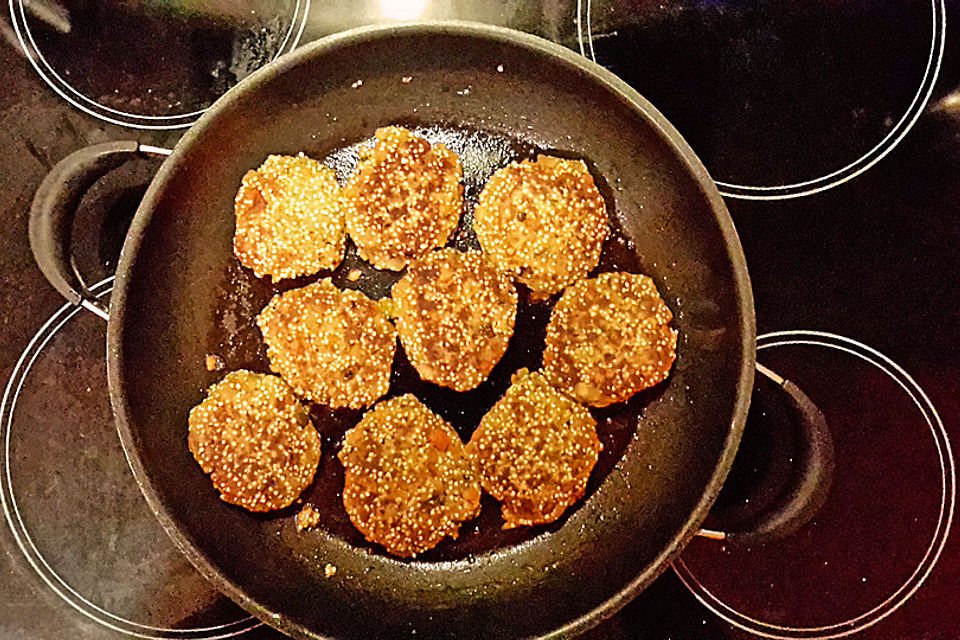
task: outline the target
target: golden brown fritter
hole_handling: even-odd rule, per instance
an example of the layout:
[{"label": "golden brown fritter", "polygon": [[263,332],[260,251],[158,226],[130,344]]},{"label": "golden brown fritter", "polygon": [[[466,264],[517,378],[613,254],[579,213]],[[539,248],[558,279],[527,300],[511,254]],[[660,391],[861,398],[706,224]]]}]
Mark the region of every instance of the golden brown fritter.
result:
[{"label": "golden brown fritter", "polygon": [[357,171],[344,188],[340,199],[347,229],[358,249],[359,255],[381,269],[400,270],[410,262],[434,248],[443,246],[459,223],[462,207],[461,165],[457,156],[442,144],[433,145],[402,127],[391,126],[376,130],[376,147],[362,151]]},{"label": "golden brown fritter", "polygon": [[598,263],[602,247],[609,231],[605,204],[585,164],[581,161],[540,155],[535,162],[527,160],[513,163],[493,174],[481,193],[474,214],[474,227],[483,250],[498,268],[514,276],[540,296],[549,296],[587,275]]},{"label": "golden brown fritter", "polygon": [[587,409],[551,387],[540,373],[521,370],[514,374],[511,387],[483,418],[467,446],[470,455],[479,461],[482,487],[500,501],[505,528],[547,523],[557,520],[567,508],[583,496],[589,476],[603,447],[596,433],[596,423]]},{"label": "golden brown fritter", "polygon": [[354,427],[345,434],[342,451],[337,455],[346,469],[343,503],[352,523],[370,541],[381,545],[393,555],[409,557],[435,547],[444,537],[457,538],[461,522],[471,519],[479,513],[481,493],[475,461],[466,455],[461,440],[453,428],[412,395],[408,394],[378,404]]},{"label": "golden brown fritter", "polygon": [[338,204],[339,188],[333,171],[320,163],[301,154],[297,156],[270,155],[258,169],[246,172],[235,200],[236,228],[234,238],[234,252],[242,265],[253,270],[258,277],[269,275],[275,280],[312,274],[324,269],[334,269],[343,259],[345,247],[345,233],[343,217]]},{"label": "golden brown fritter", "polygon": [[484,381],[505,352],[513,331],[517,308],[517,294],[510,279],[492,267],[479,252],[461,252],[454,249],[441,249],[429,253],[410,267],[406,275],[392,287],[392,292],[399,336],[409,359],[423,379],[459,391],[473,389]]},{"label": "golden brown fritter", "polygon": [[386,317],[378,304],[358,291],[337,289],[328,278],[316,283],[276,295],[256,319],[268,348],[267,352],[271,369],[281,375],[301,397],[333,407],[361,408],[371,404],[388,390],[392,364],[396,346],[396,330]]},{"label": "golden brown fritter", "polygon": [[259,513],[289,506],[312,481],[320,459],[321,447],[320,439],[310,421],[308,412],[285,382],[275,376],[240,370],[230,373],[220,382],[209,388],[206,398],[189,413],[188,447],[203,471],[209,475],[222,500]]},{"label": "golden brown fritter", "polygon": [[660,297],[655,285],[648,276],[626,273],[603,273],[596,278],[579,282],[566,290],[554,307],[547,329],[542,371],[551,384],[583,403],[600,407],[627,400],[637,392],[654,385],[666,378],[676,355],[677,332],[669,326],[672,319],[671,311]]}]

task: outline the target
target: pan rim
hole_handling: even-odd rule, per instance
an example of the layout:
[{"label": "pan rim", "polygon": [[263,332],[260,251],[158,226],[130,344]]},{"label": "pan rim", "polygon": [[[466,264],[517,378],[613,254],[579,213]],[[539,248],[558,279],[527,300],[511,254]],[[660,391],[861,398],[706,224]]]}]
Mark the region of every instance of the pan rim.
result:
[{"label": "pan rim", "polygon": [[120,391],[123,365],[122,340],[129,279],[142,238],[169,179],[183,161],[188,149],[234,101],[256,90],[274,77],[310,58],[353,44],[393,36],[414,36],[424,34],[462,36],[517,45],[554,58],[588,76],[639,114],[675,152],[696,182],[709,203],[733,268],[734,290],[737,296],[741,358],[733,414],[720,457],[701,497],[685,523],[656,558],[632,580],[593,609],[538,637],[549,638],[571,637],[585,631],[614,614],[658,577],[696,534],[716,498],[731,468],[744,427],[754,379],[756,328],[753,296],[745,258],[736,230],[717,186],[690,146],[658,110],[629,85],[603,67],[565,47],[533,35],[507,28],[468,21],[429,21],[367,26],[327,36],[304,46],[257,70],[218,99],[181,138],[150,184],[127,232],[117,268],[107,330],[107,369],[109,394],[123,451],[149,507],[178,548],[206,579],[246,610],[285,632],[306,638],[318,637],[315,633],[287,616],[272,612],[221,573],[198,547],[182,532],[165,509],[159,493],[153,485],[137,449],[126,398]]}]

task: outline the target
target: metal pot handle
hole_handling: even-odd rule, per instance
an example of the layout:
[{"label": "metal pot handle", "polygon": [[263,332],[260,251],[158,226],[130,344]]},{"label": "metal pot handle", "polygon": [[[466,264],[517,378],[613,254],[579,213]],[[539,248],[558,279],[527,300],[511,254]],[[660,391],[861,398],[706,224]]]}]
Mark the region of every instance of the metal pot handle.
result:
[{"label": "metal pot handle", "polygon": [[793,470],[792,480],[766,510],[753,518],[745,528],[720,531],[701,529],[697,535],[734,544],[751,546],[765,543],[792,534],[812,518],[825,501],[832,481],[834,468],[834,450],[832,438],[824,415],[804,392],[795,384],[758,363],[757,370],[776,384],[787,394],[793,409],[799,417],[800,440],[803,444],[800,458]]},{"label": "metal pot handle", "polygon": [[71,154],[56,164],[39,186],[31,206],[29,222],[29,236],[31,248],[37,265],[53,287],[71,303],[81,306],[107,321],[110,311],[83,283],[74,265],[71,248],[71,234],[72,222],[83,196],[98,179],[138,154],[153,156],[167,156],[171,150],[140,144],[134,141],[116,141],[88,146]]}]

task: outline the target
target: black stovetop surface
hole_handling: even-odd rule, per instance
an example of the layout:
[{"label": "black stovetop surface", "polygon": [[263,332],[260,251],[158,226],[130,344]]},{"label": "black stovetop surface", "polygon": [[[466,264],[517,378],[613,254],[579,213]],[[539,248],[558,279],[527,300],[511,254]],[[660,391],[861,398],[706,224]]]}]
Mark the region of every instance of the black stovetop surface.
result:
[{"label": "black stovetop surface", "polygon": [[[726,200],[744,247],[754,289],[759,333],[793,329],[821,330],[853,338],[882,352],[908,371],[929,395],[952,437],[960,436],[960,101],[951,97],[960,89],[960,48],[948,32],[941,71],[931,99],[908,135],[880,162],[854,179],[816,194],[782,201]],[[173,146],[180,134],[131,130],[103,122],[71,107],[46,86],[16,48],[0,43],[0,159],[0,217],[4,224],[0,247],[0,373],[6,381],[31,337],[63,303],[33,264],[27,238],[27,213],[34,192],[49,168],[72,151],[95,142],[135,138],[145,143]],[[664,109],[720,178],[749,183],[769,179],[771,184],[822,174],[832,161],[831,136],[850,150],[869,147],[884,119],[856,126],[816,127],[827,134],[804,143],[802,126],[781,128],[767,136],[745,130],[725,136],[709,136],[678,96],[662,95]],[[24,561],[4,528],[0,572],[0,637],[30,640],[52,638],[117,638],[125,636],[90,622],[47,591]],[[715,616],[694,598],[670,570],[621,612],[587,635],[597,638],[710,639],[752,637]],[[960,639],[960,555],[955,534],[926,583],[902,609],[856,637],[880,639]],[[653,48],[679,41],[723,48],[740,36],[726,38],[714,2],[659,3],[667,12],[682,3],[688,12],[654,41],[637,44],[648,24],[596,23],[596,58],[640,84],[646,68],[635,61]],[[477,19],[525,29],[579,49],[577,14],[591,4],[542,1],[529,3],[445,3],[441,17]],[[373,19],[348,2],[315,3],[302,41]],[[778,108],[789,111],[798,99],[789,78],[779,77],[776,90],[752,116],[760,128]],[[716,102],[719,85],[710,79],[713,105],[701,111],[714,127],[735,121],[736,101]],[[601,17],[631,11],[642,17],[656,11],[643,2],[597,2],[590,10]],[[883,109],[896,110],[902,97],[893,83],[890,96],[863,92],[860,119],[868,119],[877,101],[888,100]],[[866,381],[838,370],[822,373],[837,378],[837,385],[870,396]],[[74,367],[102,377],[102,363],[96,354],[75,354]],[[709,50],[681,63],[679,54],[665,57],[677,73],[686,64],[707,65]],[[798,147],[769,162],[770,173],[757,173],[756,164],[792,143]],[[753,157],[730,151],[730,145],[747,145],[751,139],[762,145]],[[869,54],[851,61],[865,75],[875,74]],[[78,405],[71,407],[77,421],[103,422]],[[957,3],[947,3],[947,24],[960,17]],[[274,638],[275,632],[262,628],[240,637]],[[700,83],[729,67],[700,70]],[[57,440],[56,424],[48,425],[50,442]],[[869,42],[864,49],[880,51],[882,42]],[[859,3],[880,12],[885,3]],[[696,23],[697,7],[710,20]],[[914,535],[907,529],[890,533],[893,537]],[[843,110],[850,106],[838,99],[833,107]],[[851,25],[838,20],[835,29],[848,29]],[[844,5],[823,0],[823,7]],[[908,57],[910,47],[898,45]]]}]

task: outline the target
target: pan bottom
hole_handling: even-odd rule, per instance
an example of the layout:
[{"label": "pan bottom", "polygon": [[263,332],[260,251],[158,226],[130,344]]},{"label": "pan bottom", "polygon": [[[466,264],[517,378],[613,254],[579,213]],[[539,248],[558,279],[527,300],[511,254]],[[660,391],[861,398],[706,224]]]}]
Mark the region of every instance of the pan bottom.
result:
[{"label": "pan bottom", "polygon": [[[378,270],[359,258],[355,248],[349,241],[346,259],[335,271],[277,283],[259,279],[235,261],[225,267],[217,295],[216,316],[207,344],[208,352],[223,359],[225,371],[241,368],[269,372],[269,362],[255,318],[273,295],[330,276],[338,287],[358,289],[373,299],[384,298],[403,273]],[[457,392],[421,380],[400,347],[396,353],[389,392],[383,400],[410,392],[454,426],[465,443],[483,416],[506,391],[513,373],[522,368],[537,370],[541,364],[545,332],[556,296],[546,301],[535,301],[525,287],[518,284],[519,300],[515,331],[507,350],[486,381],[469,392]],[[628,402],[602,409],[592,409],[604,448],[590,478],[585,496],[557,521],[548,525],[504,530],[498,503],[485,493],[480,516],[462,526],[458,540],[447,540],[417,558],[422,561],[456,560],[521,543],[558,528],[592,494],[618,462],[639,425],[644,407],[660,393],[657,387],[637,395]],[[432,143],[443,143],[460,157],[463,169],[465,212],[448,245],[461,250],[477,250],[480,246],[472,227],[472,211],[487,180],[498,169],[511,162],[546,154],[570,157],[569,153],[546,149],[529,142],[464,128],[433,126],[420,128],[414,123],[400,122]],[[301,496],[302,502],[314,506],[320,515],[319,529],[342,540],[375,553],[384,552],[366,541],[350,522],[342,505],[343,469],[336,457],[343,434],[360,420],[364,412],[313,405],[311,415],[323,442],[323,455],[313,484]],[[634,244],[625,236],[612,209],[612,192],[604,177],[594,170],[590,171],[609,208],[610,234],[604,245],[599,265],[591,275],[607,271],[648,272]],[[374,144],[371,138],[318,157],[336,173],[342,185],[355,170],[360,148]],[[267,518],[292,518],[300,507],[296,505]],[[347,277],[358,269],[361,277]],[[589,158],[580,158],[593,167]],[[211,374],[211,384],[219,378]]]}]

